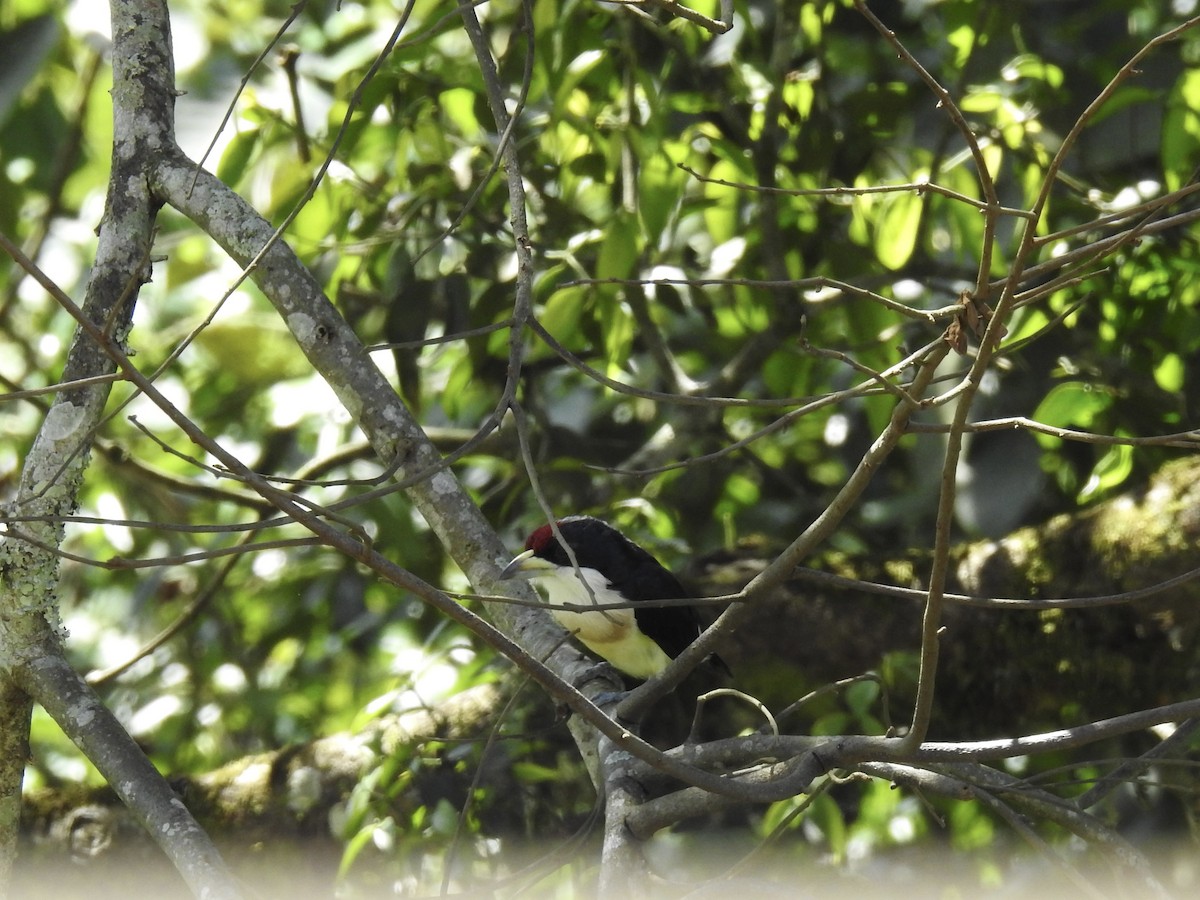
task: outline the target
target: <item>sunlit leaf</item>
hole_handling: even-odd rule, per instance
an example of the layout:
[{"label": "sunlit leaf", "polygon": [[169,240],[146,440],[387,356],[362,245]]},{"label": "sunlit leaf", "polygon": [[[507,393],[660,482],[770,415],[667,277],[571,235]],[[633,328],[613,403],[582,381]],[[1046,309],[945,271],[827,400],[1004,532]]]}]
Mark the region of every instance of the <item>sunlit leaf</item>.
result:
[{"label": "sunlit leaf", "polygon": [[239,184],[252,157],[259,145],[259,130],[252,128],[246,128],[239,131],[229,143],[221,157],[216,173],[217,177],[225,183],[235,186]]},{"label": "sunlit leaf", "polygon": [[585,343],[579,325],[589,295],[583,286],[573,286],[561,289],[552,294],[539,316],[540,323],[558,342],[570,349],[580,349]]},{"label": "sunlit leaf", "polygon": [[[1056,385],[1040,403],[1034,413],[1033,418],[1037,421],[1050,426],[1072,429],[1086,429],[1091,427],[1097,416],[1109,409],[1112,404],[1112,395],[1087,383],[1074,381]],[[1038,440],[1045,446],[1055,446],[1058,439],[1039,433]]]},{"label": "sunlit leaf", "polygon": [[1114,445],[1107,450],[1096,464],[1078,496],[1080,502],[1086,502],[1098,496],[1109,492],[1123,485],[1133,470],[1133,448],[1128,445]]},{"label": "sunlit leaf", "polygon": [[[632,275],[639,255],[640,240],[636,218],[622,212],[612,218],[606,227],[597,260],[595,278],[600,279],[627,279]],[[601,290],[606,294],[613,293],[616,288],[601,285]]]},{"label": "sunlit leaf", "polygon": [[728,161],[718,161],[707,174],[710,180],[704,184],[704,195],[712,201],[705,210],[704,217],[707,230],[714,243],[721,244],[733,237],[738,231],[738,214],[740,191],[735,187],[718,182],[740,183],[742,176],[740,168]]},{"label": "sunlit leaf", "polygon": [[638,211],[650,242],[657,242],[682,199],[685,177],[676,165],[664,154],[655,154],[648,159],[639,172],[639,187],[640,201]]},{"label": "sunlit leaf", "polygon": [[1168,189],[1176,190],[1193,176],[1200,151],[1200,69],[1190,68],[1185,71],[1173,89],[1167,104],[1162,129],[1162,160]]},{"label": "sunlit leaf", "polygon": [[1180,391],[1183,387],[1185,381],[1186,369],[1181,357],[1175,353],[1166,353],[1154,368],[1154,377],[1157,384],[1162,390],[1172,393]]},{"label": "sunlit leaf", "polygon": [[475,115],[475,105],[477,98],[475,92],[467,88],[459,87],[444,91],[440,96],[439,100],[443,111],[447,118],[455,124],[461,134],[467,137],[472,137],[478,134],[480,130],[480,124]]},{"label": "sunlit leaf", "polygon": [[834,798],[827,793],[815,798],[809,813],[810,819],[816,824],[828,845],[829,851],[835,859],[842,859],[845,855],[849,833],[845,817]]},{"label": "sunlit leaf", "polygon": [[298,354],[295,339],[278,317],[269,313],[246,313],[235,317],[219,318],[199,333],[195,344],[212,358],[219,369],[233,374],[246,384],[261,385],[285,379],[301,377],[311,373],[312,369],[303,356]]},{"label": "sunlit leaf", "polygon": [[956,849],[963,851],[981,848],[990,845],[994,837],[995,829],[993,823],[980,806],[973,804],[960,803],[952,805],[950,812],[951,839]]},{"label": "sunlit leaf", "polygon": [[913,191],[891,193],[883,202],[883,208],[875,233],[875,251],[881,263],[891,269],[900,269],[907,263],[913,252],[918,234],[923,202],[920,196]]},{"label": "sunlit leaf", "polygon": [[1008,81],[1015,81],[1021,79],[1029,79],[1043,82],[1053,88],[1061,87],[1063,80],[1063,73],[1061,68],[1033,54],[1025,53],[1015,58],[1001,70],[1002,77]]}]

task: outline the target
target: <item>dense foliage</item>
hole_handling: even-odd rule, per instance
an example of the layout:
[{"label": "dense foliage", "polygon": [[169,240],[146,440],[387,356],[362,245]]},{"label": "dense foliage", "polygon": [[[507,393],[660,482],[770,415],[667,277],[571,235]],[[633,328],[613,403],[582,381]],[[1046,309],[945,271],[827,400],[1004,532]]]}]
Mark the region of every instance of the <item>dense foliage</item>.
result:
[{"label": "dense foliage", "polygon": [[[976,159],[916,69],[849,2],[737,2],[734,29],[719,36],[657,8],[574,0],[480,5],[515,128],[498,136],[482,75],[453,3],[405,4],[173,3],[181,144],[211,168],[281,230],[445,452],[462,448],[505,395],[515,279],[508,190],[496,148],[513,140],[521,161],[537,269],[519,401],[529,421],[531,469],[521,457],[513,422],[468,449],[453,470],[513,545],[542,517],[536,491],[557,511],[603,514],[676,566],[696,554],[789,542],[818,515],[887,421],[897,396],[878,376],[943,335],[963,292],[974,289],[988,231]],[[118,381],[65,550],[60,597],[76,663],[100,678],[106,698],[164,771],[202,772],[246,754],[360,726],[383,712],[429,704],[508,671],[460,630],[286,524],[252,528],[273,512],[210,465],[154,406]],[[1200,155],[1200,30],[1152,51],[1085,122],[1036,227],[1043,239],[1024,289],[1052,286],[1019,305],[972,413],[977,420],[1014,416],[1102,435],[1153,437],[1187,431],[1200,415],[1198,246],[1187,226],[1153,230],[1091,262],[1081,249],[1131,224],[1115,214],[1190,184]],[[152,282],[142,289],[129,342],[137,364],[210,436],[310,500],[338,510],[405,567],[436,585],[469,587],[401,493],[374,491],[385,472],[262,296],[194,223],[167,211],[159,221]],[[1146,42],[1182,21],[1176,5],[1118,0],[1053,3],[914,2],[871,5],[902,46],[948,91],[971,126],[1002,203],[987,275],[1007,276],[1053,155],[1091,102]],[[7,68],[0,76],[0,225],[71,295],[86,277],[109,168],[110,109],[102,23],[90,9],[23,0],[0,10]],[[1085,443],[1013,429],[968,435],[954,525],[957,536],[995,535],[1113,496],[1179,454],[1173,446]],[[879,558],[932,542],[947,407],[929,407],[826,550]],[[11,392],[55,383],[75,323],[14,263],[0,259],[0,377]],[[455,841],[454,802],[388,804],[422,766],[472,771],[477,745],[396,757],[350,803],[348,860],[390,830],[422,829],[432,843]],[[548,709],[529,693],[507,724],[522,788],[576,775],[577,787],[553,787],[563,820],[554,826],[507,812],[505,828],[568,834],[592,802]],[[859,798],[858,815],[819,797],[804,838],[838,857],[926,832],[931,818],[880,781]],[[48,393],[3,403],[0,486],[10,486],[47,407]],[[40,716],[28,782],[35,787],[90,777],[79,755]],[[988,844],[992,824],[976,810],[954,812],[953,839],[964,848]],[[872,686],[845,697],[837,727],[877,725]],[[752,827],[787,830],[797,810],[779,804]],[[970,356],[949,355],[940,373],[947,387],[969,366]],[[138,648],[183,617],[178,633],[139,657]],[[1166,209],[1143,208],[1148,223],[1185,210],[1188,199]],[[484,811],[506,801],[478,791]],[[225,554],[263,539],[280,545]],[[1067,278],[1050,261],[1074,259]]]}]

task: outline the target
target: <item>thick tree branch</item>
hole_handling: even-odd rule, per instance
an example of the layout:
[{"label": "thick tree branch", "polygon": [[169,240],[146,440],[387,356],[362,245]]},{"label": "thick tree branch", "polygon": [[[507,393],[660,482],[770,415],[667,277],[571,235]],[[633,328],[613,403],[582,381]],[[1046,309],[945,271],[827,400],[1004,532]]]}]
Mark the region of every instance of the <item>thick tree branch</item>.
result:
[{"label": "thick tree branch", "polygon": [[[30,524],[41,546],[55,548],[62,539],[61,518],[73,512],[88,459],[92,433],[100,421],[111,382],[88,382],[113,371],[111,353],[95,336],[97,328],[114,344],[124,340],[138,288],[148,276],[147,262],[157,204],[145,179],[148,154],[173,142],[174,74],[168,18],[163,2],[112,2],[114,138],[109,189],[95,258],[81,314],[92,327],[78,327],[61,380],[82,385],[57,395],[24,466],[16,506],[19,513],[46,517]],[[211,843],[109,711],[94,698],[63,656],[55,592],[59,557],[53,552],[10,537],[0,545],[0,569],[6,573],[0,619],[0,667],[11,681],[43,705],[118,790],[172,860],[196,896],[235,897],[239,893]],[[13,703],[3,716],[10,724],[29,719],[16,691],[6,688],[3,698]],[[20,785],[9,766],[3,786],[5,817],[9,819]],[[24,732],[4,729],[4,740],[23,742]],[[5,834],[4,861],[11,861],[12,834]],[[9,747],[3,755],[12,760],[25,759]]]},{"label": "thick tree branch", "polygon": [[240,894],[216,849],[186,807],[125,730],[61,654],[46,654],[21,670],[22,684],[39,702],[103,774],[112,788],[133,814],[147,834],[160,844],[196,897],[208,898],[235,897]]}]

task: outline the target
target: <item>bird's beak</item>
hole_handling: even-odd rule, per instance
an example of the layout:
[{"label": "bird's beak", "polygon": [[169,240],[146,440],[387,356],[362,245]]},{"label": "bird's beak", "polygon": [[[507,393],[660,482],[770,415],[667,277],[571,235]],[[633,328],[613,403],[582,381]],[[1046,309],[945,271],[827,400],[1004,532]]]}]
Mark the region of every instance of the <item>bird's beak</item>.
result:
[{"label": "bird's beak", "polygon": [[521,577],[530,577],[547,569],[554,568],[553,564],[535,556],[533,550],[527,550],[517,556],[506,565],[499,577],[501,581]]}]

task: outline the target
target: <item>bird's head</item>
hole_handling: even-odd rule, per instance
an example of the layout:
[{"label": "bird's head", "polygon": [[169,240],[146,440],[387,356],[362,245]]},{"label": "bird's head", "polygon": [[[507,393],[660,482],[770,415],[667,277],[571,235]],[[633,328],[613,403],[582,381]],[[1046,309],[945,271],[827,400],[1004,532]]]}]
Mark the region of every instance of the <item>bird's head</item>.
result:
[{"label": "bird's head", "polygon": [[546,524],[533,531],[526,540],[524,551],[507,564],[501,574],[501,579],[521,577],[536,579],[548,576],[559,570],[573,570],[574,564],[562,541],[569,545],[580,569],[593,569],[606,576],[611,576],[632,544],[617,530],[601,520],[588,516],[571,516],[555,523],[562,538],[561,542],[550,524]]}]

